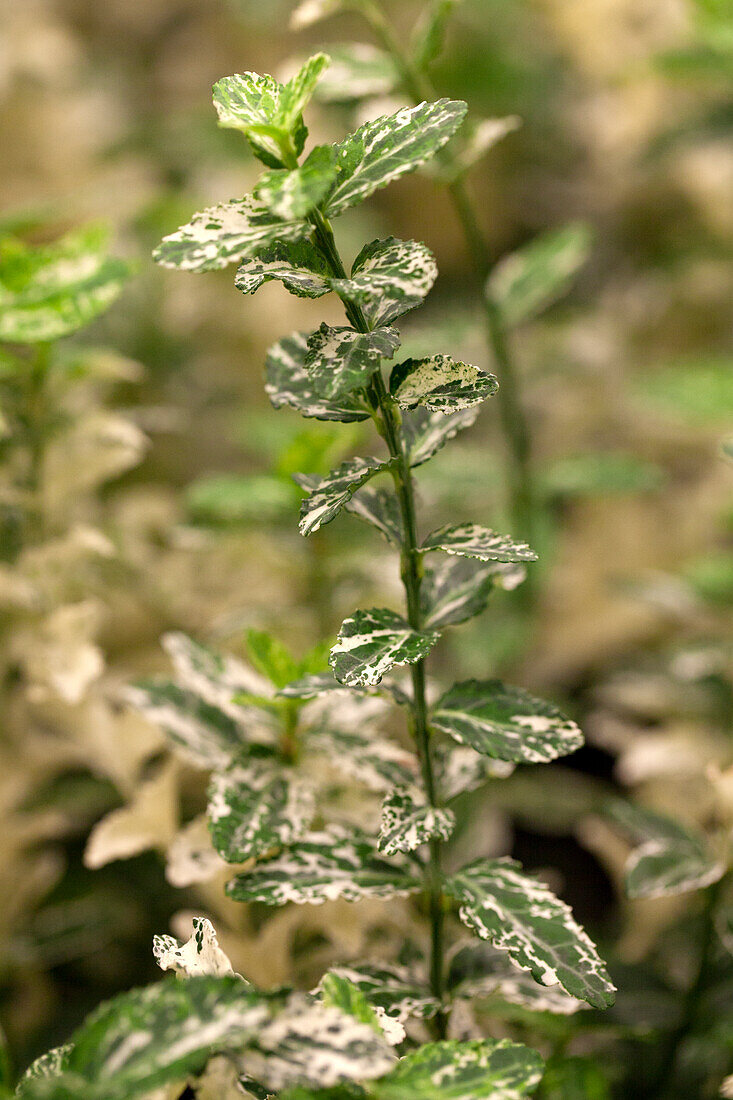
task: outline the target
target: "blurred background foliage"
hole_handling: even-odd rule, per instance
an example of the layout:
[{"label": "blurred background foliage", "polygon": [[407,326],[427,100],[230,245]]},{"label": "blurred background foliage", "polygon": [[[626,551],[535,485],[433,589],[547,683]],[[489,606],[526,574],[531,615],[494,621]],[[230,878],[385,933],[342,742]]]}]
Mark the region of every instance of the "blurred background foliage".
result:
[{"label": "blurred background foliage", "polygon": [[[267,345],[295,328],[314,328],[324,307],[265,286],[256,301],[239,296],[227,271],[194,280],[153,266],[150,249],[194,210],[247,192],[258,172],[238,135],[215,128],[209,88],[222,75],[246,69],[286,72],[294,57],[344,41],[371,41],[362,21],[348,14],[297,33],[287,31],[292,0],[0,0],[0,229],[38,243],[92,219],[111,225],[115,254],[134,262],[135,272],[115,307],[63,347],[69,366],[49,399],[63,418],[40,472],[41,533],[22,547],[13,533],[12,431],[4,394],[0,612],[2,707],[0,790],[0,1014],[16,1067],[64,1037],[98,999],[152,977],[151,935],[171,928],[183,933],[191,910],[212,913],[235,966],[259,982],[312,981],[327,960],[400,935],[401,907],[341,904],[269,917],[223,900],[221,870],[205,881],[179,883],[169,853],[181,826],[196,830],[203,781],[168,757],[159,733],[124,706],[124,685],[137,676],[168,669],[158,638],[174,628],[242,654],[247,628],[269,629],[299,655],[332,636],[355,600],[397,598],[396,565],[352,518],[306,542],[297,534],[295,471],[323,472],[360,443],[359,427],[313,426],[271,409],[262,390]],[[593,812],[614,787],[704,830],[731,817],[733,470],[720,448],[733,423],[733,7],[725,0],[462,0],[433,73],[439,93],[467,99],[476,117],[520,116],[522,122],[469,176],[494,262],[544,231],[582,221],[593,237],[587,261],[565,297],[511,335],[533,439],[538,550],[535,605],[498,591],[488,613],[441,647],[434,668],[446,678],[499,674],[562,703],[586,730],[588,746],[564,764],[495,781],[460,844],[516,854],[531,870],[553,866],[556,886],[600,940],[622,991],[613,1018],[626,1042],[638,1042],[694,971],[698,898],[626,902],[619,882],[627,848]],[[441,277],[427,305],[405,324],[406,354],[447,351],[490,368],[464,244],[444,192],[433,178],[411,176],[343,220],[344,251],[352,256],[363,239],[389,235],[424,238],[437,255]],[[477,423],[419,477],[426,522],[471,515],[502,530],[509,526],[503,443],[491,402]],[[724,1026],[709,1005],[684,1061],[689,1096],[706,1094],[706,1080],[731,1069],[733,1018]],[[342,102],[317,106],[309,119],[314,140],[335,140],[364,107]],[[386,0],[385,6],[405,37],[421,4]]]}]

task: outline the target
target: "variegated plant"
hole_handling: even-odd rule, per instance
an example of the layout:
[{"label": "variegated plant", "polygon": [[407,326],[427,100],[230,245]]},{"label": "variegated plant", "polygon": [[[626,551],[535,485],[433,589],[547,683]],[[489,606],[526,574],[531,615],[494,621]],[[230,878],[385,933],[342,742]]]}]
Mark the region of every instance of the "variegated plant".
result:
[{"label": "variegated plant", "polygon": [[[500,1100],[528,1095],[540,1081],[541,1061],[535,1052],[507,1041],[449,1039],[452,1018],[466,1000],[493,990],[524,1005],[536,1003],[560,1014],[613,1002],[614,987],[592,941],[549,887],[510,859],[479,859],[451,874],[443,856],[456,822],[454,799],[520,763],[545,762],[572,752],[583,742],[578,727],[553,706],[496,680],[459,682],[429,706],[426,659],[445,629],[482,612],[495,585],[516,583],[518,570],[536,557],[527,545],[468,521],[420,534],[413,472],[477,417],[478,405],[498,389],[493,375],[442,353],[384,368],[401,344],[396,322],[425,298],[437,276],[436,262],[424,244],[391,238],[369,242],[346,272],[330,221],[431,158],[454,136],[467,110],[462,101],[423,102],[369,122],[334,146],[316,146],[302,159],[308,134],[301,114],[329,60],[319,53],[285,84],[249,72],[225,78],[213,90],[221,125],[240,130],[267,169],[250,196],[212,207],[163,240],[154,255],[162,265],[202,273],[237,261],[236,285],[246,294],[274,278],[295,295],[316,298],[334,292],[344,305],[346,324],[282,338],[267,355],[267,391],[275,407],[287,405],[309,418],[373,422],[377,456],[351,458],[323,478],[302,474],[301,532],[308,537],[347,510],[376,528],[398,553],[405,607],[358,609],[345,620],[329,656],[330,672],[309,657],[300,667],[263,635],[250,638],[250,653],[269,684],[232,658],[220,657],[176,634],[167,644],[179,670],[177,683],[137,685],[132,698],[194,761],[213,771],[208,812],[212,840],[222,858],[241,867],[226,889],[232,899],[275,905],[414,895],[426,916],[427,950],[423,965],[355,963],[326,977],[312,998],[261,994],[218,967],[222,962],[208,931],[199,927],[195,949],[158,941],[160,964],[184,972],[191,957],[205,956],[215,971],[131,993],[97,1011],[53,1065],[54,1078],[29,1077],[24,1096],[132,1097],[201,1075],[213,1054],[225,1054],[236,1067],[235,1083],[222,1096],[279,1092],[298,1100],[338,1087],[335,1096],[398,1100],[406,1096]],[[331,795],[328,771],[345,774],[384,796],[381,823],[357,830]],[[392,705],[401,709],[414,752],[377,733],[374,723]],[[446,921],[453,914],[479,937],[450,968]],[[416,1047],[413,1020],[425,1021],[434,1041]],[[402,1047],[397,1061],[386,1038]],[[408,665],[404,682],[392,671]]]}]

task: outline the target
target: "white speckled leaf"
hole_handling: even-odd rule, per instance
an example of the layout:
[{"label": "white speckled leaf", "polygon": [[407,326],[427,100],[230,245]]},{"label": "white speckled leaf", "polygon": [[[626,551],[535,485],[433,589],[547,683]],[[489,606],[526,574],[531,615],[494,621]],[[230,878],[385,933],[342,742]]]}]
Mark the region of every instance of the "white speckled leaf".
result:
[{"label": "white speckled leaf", "polygon": [[538,984],[528,972],[515,966],[504,952],[499,951],[484,941],[475,941],[460,948],[451,959],[448,976],[448,983],[452,998],[469,1000],[493,998],[537,1012],[545,1012],[561,1016],[569,1016],[587,1008],[586,1003],[566,993],[560,985],[548,986]]},{"label": "white speckled leaf", "polygon": [[458,525],[447,525],[431,533],[422,545],[422,551],[436,550],[486,561],[517,563],[537,560],[537,555],[524,543],[517,543],[507,536],[500,535],[493,531],[476,524],[467,523]]},{"label": "white speckled leaf", "polygon": [[420,888],[420,878],[413,873],[413,868],[405,862],[389,862],[380,856],[372,839],[337,826],[333,826],[323,832],[308,834],[290,849],[275,857],[261,861],[255,868],[238,876],[227,885],[227,895],[237,901],[258,901],[270,905],[283,905],[289,902],[318,904],[339,898],[352,902],[364,897],[385,897],[406,895]]},{"label": "white speckled leaf", "polygon": [[419,773],[419,766],[416,756],[393,742],[373,734],[352,730],[325,728],[311,731],[308,740],[309,752],[321,753],[340,771],[376,791],[385,791],[396,785],[408,785],[414,783]]},{"label": "white speckled leaf", "polygon": [[449,744],[437,746],[435,752],[439,789],[442,796],[447,801],[461,794],[474,790],[490,779],[505,779],[514,772],[515,766],[511,762],[496,760],[478,753],[472,747]]},{"label": "white speckled leaf", "polygon": [[30,1095],[33,1090],[33,1082],[37,1080],[45,1080],[59,1077],[68,1069],[68,1059],[72,1048],[70,1042],[50,1050],[38,1057],[26,1070],[18,1083],[15,1094],[16,1100],[23,1100]]},{"label": "white speckled leaf", "polygon": [[606,812],[613,822],[620,826],[635,845],[625,867],[625,885],[630,897],[660,897],[677,895],[704,888],[719,880],[725,872],[725,864],[712,855],[704,838],[671,819],[640,806],[618,800],[610,804]]},{"label": "white speckled leaf", "polygon": [[380,962],[376,963],[356,963],[352,965],[332,967],[330,972],[349,981],[362,993],[370,1004],[394,1020],[403,1023],[411,1017],[427,1019],[435,1015],[439,1007],[438,1001],[430,995],[426,985],[418,980],[409,968],[401,965]]},{"label": "white speckled leaf", "polygon": [[375,1100],[490,1100],[518,1100],[531,1094],[539,1084],[543,1071],[543,1061],[537,1052],[507,1039],[498,1040],[488,1039],[463,1042],[451,1040],[426,1044],[402,1058],[393,1071],[370,1087]]},{"label": "white speckled leaf", "polygon": [[358,517],[377,529],[391,545],[400,546],[402,542],[402,521],[398,502],[394,491],[368,485],[358,491],[345,506],[345,510]]},{"label": "white speckled leaf", "polygon": [[252,257],[243,261],[239,267],[235,279],[235,286],[245,294],[254,294],[266,281],[279,280],[289,292],[298,297],[319,298],[330,291],[328,280],[329,268],[322,255],[307,238],[293,242],[278,241],[264,248],[258,249]]},{"label": "white speckled leaf", "polygon": [[323,200],[334,182],[336,173],[332,146],[321,145],[314,148],[302,165],[295,169],[273,169],[263,175],[254,188],[254,197],[276,216],[287,222],[307,217]]},{"label": "white speckled leaf", "polygon": [[388,1015],[379,1006],[373,1007],[358,987],[347,978],[332,970],[324,975],[316,991],[320,996],[324,1005],[338,1008],[366,1024],[383,1036],[391,1046],[397,1046],[407,1037],[403,1024]]},{"label": "white speckled leaf", "polygon": [[289,769],[267,760],[252,759],[213,775],[209,791],[208,819],[212,841],[221,858],[231,863],[239,863],[292,843],[305,833],[315,814],[315,800],[313,790]]},{"label": "white speckled leaf", "polygon": [[410,664],[422,660],[439,638],[438,632],[413,630],[403,618],[390,610],[377,608],[364,611],[358,611],[342,624],[337,643],[331,651],[330,662],[337,680],[348,686],[366,686],[378,684],[386,672],[395,665]]},{"label": "white speckled leaf", "polygon": [[480,409],[475,405],[465,409],[450,413],[432,412],[422,407],[406,412],[403,416],[403,436],[412,467],[416,467],[426,462],[461,431],[473,425],[477,418]]},{"label": "white speckled leaf", "polygon": [[519,250],[502,259],[494,268],[487,282],[487,292],[500,307],[505,323],[509,326],[514,326],[535,316],[565,293],[579,270],[587,261],[592,241],[589,227],[580,222],[541,235]]},{"label": "white speckled leaf", "polygon": [[331,217],[364,200],[376,190],[412,171],[431,158],[450,138],[463,121],[467,108],[464,102],[443,99],[433,103],[422,103],[415,107],[403,108],[391,116],[385,116],[365,124],[336,146],[338,177],[326,207],[326,216]]},{"label": "white speckled leaf", "polygon": [[163,239],[153,253],[155,261],[165,267],[195,272],[204,272],[222,268],[229,264],[257,254],[258,250],[277,241],[297,241],[309,234],[310,224],[301,220],[285,222],[249,195],[241,200],[218,204],[194,215],[191,221]]},{"label": "white speckled leaf", "polygon": [[431,713],[430,722],[433,727],[451,736],[457,741],[493,758],[520,763],[545,763],[574,752],[583,745],[583,736],[578,726],[553,705],[535,697],[521,689],[495,680],[470,680],[456,684],[443,695]]},{"label": "white speckled leaf", "polygon": [[269,682],[251,667],[229,654],[218,652],[180,632],[169,632],[162,637],[161,644],[173,663],[179,685],[197,695],[207,703],[221,710],[251,733],[247,740],[271,745],[276,737],[276,725],[267,713],[257,708],[234,702],[235,696],[243,694],[266,696],[272,692]]},{"label": "white speckled leaf", "polygon": [[358,488],[371,478],[388,467],[388,463],[370,457],[365,459],[357,458],[347,460],[312,486],[310,481],[296,474],[295,480],[303,487],[308,487],[310,491],[301,503],[299,528],[302,535],[307,536],[317,531],[336,517]]},{"label": "white speckled leaf", "polygon": [[379,850],[387,855],[414,851],[432,838],[449,839],[455,827],[455,814],[449,809],[433,807],[428,804],[421,790],[415,786],[407,787],[394,787],[383,801],[378,844]]},{"label": "white speckled leaf", "polygon": [[293,333],[270,348],[266,361],[266,391],[274,407],[279,408],[286,404],[295,409],[305,417],[333,421],[349,422],[367,419],[369,414],[355,397],[344,396],[338,401],[329,401],[318,394],[306,370],[307,338],[305,334]]},{"label": "white speckled leaf", "polygon": [[392,327],[380,327],[368,333],[361,333],[347,327],[333,328],[324,323],[308,339],[308,353],[306,359],[306,370],[317,392],[327,398],[338,398],[355,390],[364,389],[384,358],[391,358],[400,343],[399,334]]},{"label": "white speckled leaf", "polygon": [[330,57],[323,53],[319,53],[307,59],[296,73],[284,84],[281,99],[282,119],[287,126],[291,127],[296,124],[301,113],[312,97],[318,83],[330,64]]},{"label": "white speckled leaf", "polygon": [[521,866],[511,859],[485,860],[479,859],[446,880],[445,889],[460,905],[459,916],[465,924],[500,950],[506,951],[517,965],[531,972],[536,981],[544,985],[560,984],[571,995],[601,1009],[613,1003],[615,989],[592,941],[575,920],[569,907],[555,896],[543,882],[522,871]]},{"label": "white speckled leaf", "polygon": [[331,279],[331,288],[341,295],[359,304],[372,326],[386,325],[420,304],[432,288],[438,273],[437,264],[431,251],[423,243],[411,240],[405,241],[390,237],[385,239],[376,239],[364,246],[354,261],[350,279]]},{"label": "white speckled leaf", "polygon": [[348,103],[371,97],[381,97],[389,95],[399,83],[399,75],[393,60],[387,53],[367,43],[328,44],[331,64],[318,85],[316,98],[322,102],[335,103]]},{"label": "white speckled leaf", "polygon": [[402,408],[410,408],[420,405],[432,411],[443,412],[457,411],[475,406],[494,394],[498,388],[498,382],[496,378],[474,366],[453,359],[449,356],[437,354],[431,357],[420,359],[407,359],[393,368],[390,379],[390,391]]},{"label": "white speckled leaf", "polygon": [[234,973],[228,958],[219,946],[215,930],[208,918],[194,917],[192,921],[193,929],[190,939],[183,944],[170,935],[157,935],[153,937],[153,954],[160,968],[164,971],[170,970],[183,977],[190,977],[198,975],[223,976]]},{"label": "white speckled leaf", "polygon": [[448,555],[425,571],[420,593],[422,614],[425,627],[436,629],[464,622],[481,613],[487,605],[491,593],[495,587],[513,588],[524,579],[525,572],[522,566],[497,562],[483,563],[475,559]]}]

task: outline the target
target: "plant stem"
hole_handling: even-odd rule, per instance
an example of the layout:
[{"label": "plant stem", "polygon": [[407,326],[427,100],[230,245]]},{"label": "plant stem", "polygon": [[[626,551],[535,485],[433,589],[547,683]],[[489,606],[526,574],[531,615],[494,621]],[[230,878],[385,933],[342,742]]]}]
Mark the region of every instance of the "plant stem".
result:
[{"label": "plant stem", "polygon": [[[501,425],[509,460],[509,500],[514,535],[523,537],[533,546],[534,526],[534,494],[531,464],[531,439],[522,399],[519,377],[510,350],[500,308],[485,285],[491,269],[488,243],[463,178],[456,171],[456,164],[449,150],[445,147],[437,153],[437,159],[448,172],[447,189],[457,217],[461,226],[479,290],[487,339],[501,383],[497,395]],[[399,71],[406,91],[415,103],[436,99],[436,90],[427,74],[415,66],[404,50],[394,30],[374,0],[359,0],[357,6]],[[531,603],[531,575],[518,591],[525,604]]]},{"label": "plant stem", "polygon": [[[422,626],[420,591],[423,569],[417,530],[416,511],[410,466],[401,435],[401,416],[398,406],[387,390],[381,372],[378,368],[370,380],[367,392],[376,425],[386,443],[393,463],[391,469],[400,510],[403,532],[401,559],[401,577],[405,592],[408,622],[413,629],[420,630]],[[442,841],[434,837],[429,844],[429,861],[426,868],[425,887],[429,908],[431,931],[430,976],[431,993],[442,1005],[445,991],[443,934],[445,903],[442,887],[441,864]],[[434,774],[426,698],[425,661],[421,660],[411,666],[413,695],[412,706],[412,730],[418,752],[426,798],[432,807],[438,806],[438,794]],[[330,222],[317,210],[311,217],[316,243],[336,276],[343,279],[347,276],[336,245]],[[365,333],[371,330],[360,306],[340,294],[349,321],[356,330]],[[437,1038],[445,1038],[446,1020],[442,1010],[434,1019]]]}]

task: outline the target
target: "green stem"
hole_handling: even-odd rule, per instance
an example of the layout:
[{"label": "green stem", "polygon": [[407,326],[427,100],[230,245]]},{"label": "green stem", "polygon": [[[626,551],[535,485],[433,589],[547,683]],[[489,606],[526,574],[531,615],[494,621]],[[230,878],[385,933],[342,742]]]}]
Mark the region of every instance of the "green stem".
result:
[{"label": "green stem", "polygon": [[[451,180],[446,186],[462,230],[479,289],[487,340],[492,353],[500,383],[497,395],[501,425],[509,458],[509,496],[514,534],[526,539],[532,546],[534,533],[534,493],[531,466],[531,438],[523,404],[519,377],[510,350],[500,308],[486,288],[486,281],[491,269],[488,243],[462,177],[456,174],[455,161],[449,149],[443,147],[437,156]],[[417,103],[436,99],[436,91],[429,77],[413,64],[378,4],[371,0],[360,0],[358,6],[386,51],[393,59],[409,96]],[[518,589],[525,601],[529,603],[531,579]]]},{"label": "green stem", "polygon": [[[387,390],[381,372],[378,368],[372,376],[367,391],[375,423],[387,446],[393,463],[391,469],[400,510],[403,532],[401,559],[401,577],[405,591],[408,622],[413,629],[420,630],[422,625],[420,591],[423,569],[417,530],[416,511],[410,466],[401,436],[401,416],[398,406]],[[442,843],[437,837],[429,843],[429,861],[426,868],[425,887],[429,909],[431,929],[430,981],[432,995],[442,1004],[445,992],[443,934],[445,903],[442,887],[441,862]],[[412,709],[412,730],[418,751],[425,793],[430,806],[438,806],[438,796],[433,767],[426,697],[425,662],[421,660],[411,666],[413,694]],[[317,210],[311,217],[316,243],[337,278],[347,278],[328,220]],[[349,320],[356,330],[365,333],[371,330],[360,306],[339,294]],[[437,1038],[445,1038],[446,1020],[442,1012],[436,1017],[435,1026]]]}]

